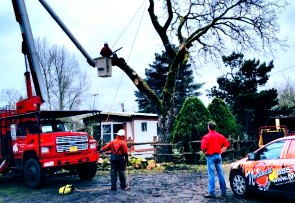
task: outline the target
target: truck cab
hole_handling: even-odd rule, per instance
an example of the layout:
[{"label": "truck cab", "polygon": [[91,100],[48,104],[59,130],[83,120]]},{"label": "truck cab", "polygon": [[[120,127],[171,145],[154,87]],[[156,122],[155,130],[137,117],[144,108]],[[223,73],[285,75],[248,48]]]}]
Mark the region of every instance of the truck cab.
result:
[{"label": "truck cab", "polygon": [[5,117],[0,117],[0,121],[2,125],[0,125],[1,149],[0,159],[2,167],[0,173],[5,173],[12,171],[25,176],[28,185],[32,188],[36,188],[40,186],[45,182],[46,178],[62,172],[77,175],[82,180],[91,180],[96,174],[97,166],[97,162],[99,155],[97,151],[97,141],[86,132],[79,132],[71,131],[62,118],[77,115],[89,113],[94,113],[94,111],[41,111],[22,114],[17,114]]}]

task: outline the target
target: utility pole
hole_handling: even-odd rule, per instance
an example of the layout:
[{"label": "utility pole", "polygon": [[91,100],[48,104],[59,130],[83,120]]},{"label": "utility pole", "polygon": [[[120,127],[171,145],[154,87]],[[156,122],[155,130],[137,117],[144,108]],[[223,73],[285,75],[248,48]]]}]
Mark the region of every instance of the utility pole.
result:
[{"label": "utility pole", "polygon": [[96,96],[100,95],[97,93],[92,95],[93,99],[93,105],[92,109],[95,110],[96,106]]}]

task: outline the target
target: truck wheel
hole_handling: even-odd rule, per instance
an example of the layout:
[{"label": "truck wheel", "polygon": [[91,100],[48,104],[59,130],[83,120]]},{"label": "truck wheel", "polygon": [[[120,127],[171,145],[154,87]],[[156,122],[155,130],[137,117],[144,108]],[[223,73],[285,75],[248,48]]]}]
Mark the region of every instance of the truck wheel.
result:
[{"label": "truck wheel", "polygon": [[29,159],[25,164],[24,173],[25,179],[27,183],[27,185],[31,188],[35,188],[33,189],[40,187],[43,182],[45,178],[43,171],[41,167],[37,161],[36,159]]},{"label": "truck wheel", "polygon": [[78,175],[80,179],[84,181],[85,180],[90,180],[96,175],[97,169],[97,164],[95,163],[86,163],[88,164],[83,164],[79,165],[78,170]]}]

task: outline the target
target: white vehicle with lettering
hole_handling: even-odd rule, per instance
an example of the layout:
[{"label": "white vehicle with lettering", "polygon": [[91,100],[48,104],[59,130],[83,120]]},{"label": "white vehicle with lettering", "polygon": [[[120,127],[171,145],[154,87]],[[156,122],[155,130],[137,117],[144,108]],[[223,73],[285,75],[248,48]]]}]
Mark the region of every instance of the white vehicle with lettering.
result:
[{"label": "white vehicle with lettering", "polygon": [[286,137],[277,139],[260,148],[254,152],[249,154],[244,158],[231,164],[230,181],[231,188],[234,194],[239,197],[244,197],[253,192],[278,194],[282,194],[289,198],[294,198],[295,190],[295,136],[288,136]]}]

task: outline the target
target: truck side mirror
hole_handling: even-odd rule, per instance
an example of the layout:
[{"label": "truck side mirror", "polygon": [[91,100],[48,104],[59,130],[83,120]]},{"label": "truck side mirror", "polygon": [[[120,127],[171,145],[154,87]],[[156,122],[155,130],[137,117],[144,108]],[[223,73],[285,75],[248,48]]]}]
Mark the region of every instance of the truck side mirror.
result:
[{"label": "truck side mirror", "polygon": [[255,160],[255,154],[252,152],[248,154],[248,160]]},{"label": "truck side mirror", "polygon": [[15,124],[11,124],[10,127],[11,137],[13,141],[16,140],[16,125]]}]

